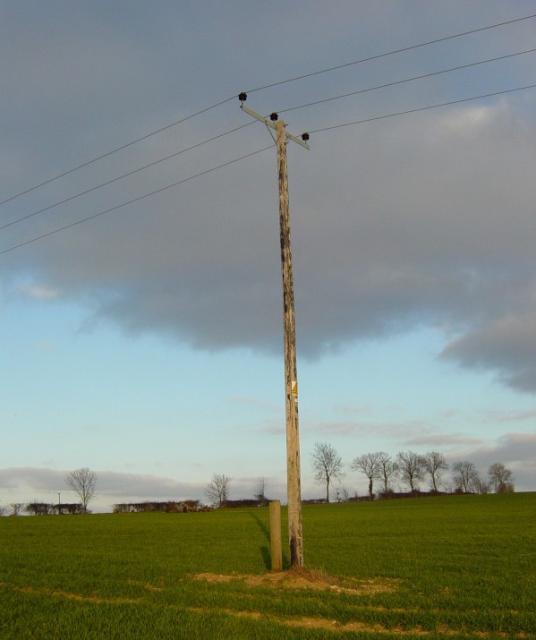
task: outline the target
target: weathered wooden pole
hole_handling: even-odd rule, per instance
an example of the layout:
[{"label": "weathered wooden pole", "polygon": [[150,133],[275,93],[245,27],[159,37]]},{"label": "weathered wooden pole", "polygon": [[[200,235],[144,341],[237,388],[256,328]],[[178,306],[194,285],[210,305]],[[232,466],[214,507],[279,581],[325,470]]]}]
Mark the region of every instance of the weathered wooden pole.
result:
[{"label": "weathered wooden pole", "polygon": [[298,397],[296,354],[296,339],[290,224],[288,186],[286,124],[279,119],[276,123],[277,161],[278,169],[281,260],[283,297],[285,386],[287,468],[288,533],[289,531],[290,561],[292,567],[303,567],[304,561],[301,504],[300,454],[299,443]]},{"label": "weathered wooden pole", "polygon": [[278,119],[278,114],[272,113],[268,119],[245,105],[247,94],[242,92],[239,96],[242,110],[276,132],[277,159],[279,190],[280,236],[283,298],[284,341],[285,391],[286,425],[288,526],[291,568],[301,568],[304,564],[303,537],[302,527],[300,459],[298,410],[298,391],[296,357],[296,342],[291,244],[288,185],[287,160],[287,140],[290,140],[309,150],[308,144],[309,134],[305,133],[299,138],[287,132],[285,122]]},{"label": "weathered wooden pole", "polygon": [[279,499],[269,502],[269,519],[270,543],[271,567],[273,571],[282,571],[282,553],[281,530],[281,508]]}]

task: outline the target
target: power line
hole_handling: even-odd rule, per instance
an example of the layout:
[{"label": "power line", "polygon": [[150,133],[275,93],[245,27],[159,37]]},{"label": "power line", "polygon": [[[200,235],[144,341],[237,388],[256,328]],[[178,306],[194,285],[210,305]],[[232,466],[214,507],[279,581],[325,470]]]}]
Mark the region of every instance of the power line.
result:
[{"label": "power line", "polygon": [[278,113],[284,113],[338,100],[352,96],[366,93],[385,88],[444,74],[485,64],[536,52],[536,47],[518,52],[508,54],[444,69],[414,76],[407,78],[377,85],[349,92],[286,108],[278,110]]},{"label": "power line", "polygon": [[145,140],[155,135],[187,121],[225,104],[236,98],[232,96],[201,109],[180,119],[153,130],[139,137],[79,164],[41,182],[12,195],[0,202],[1,206],[21,196],[29,193],[39,188],[75,172],[111,155],[127,148],[137,143]]},{"label": "power line", "polygon": [[107,186],[170,159],[181,155],[236,132],[255,123],[253,122],[248,122],[232,129],[223,132],[219,134],[171,154],[164,156],[144,165],[113,178],[109,180],[87,189],[42,208],[6,223],[0,226],[0,231],[37,216],[49,211],[59,206]]},{"label": "power line", "polygon": [[[462,32],[446,36],[367,57],[300,75],[288,78],[248,90],[250,94],[255,92],[333,71],[347,67],[360,64],[382,58],[468,35],[489,30],[535,18],[536,14],[529,15],[504,21]],[[210,111],[233,100],[236,96],[230,96],[190,114],[180,119],[148,132],[141,136],[70,168],[58,174],[11,195],[0,202],[1,206],[19,197],[82,169],[148,138]]]},{"label": "power line", "polygon": [[22,247],[36,242],[42,239],[46,238],[73,227],[77,226],[125,207],[177,186],[181,185],[192,180],[211,173],[223,168],[254,156],[263,152],[273,147],[273,144],[270,145],[228,161],[216,166],[170,184],[114,206],[90,215],[78,220],[62,226],[1,250],[0,255],[4,255]]},{"label": "power line", "polygon": [[247,91],[247,93],[251,93],[311,77],[371,61],[416,49],[462,37],[468,35],[493,29],[531,19],[536,18],[536,14],[529,15],[504,21],[462,32],[438,38],[424,42],[385,52],[371,56],[329,67],[260,86]]},{"label": "power line", "polygon": [[[86,217],[9,247],[0,251],[0,256],[58,233],[96,218],[107,214],[144,199],[185,183],[189,181],[251,157],[270,149],[273,144],[226,162],[155,190]],[[341,123],[313,130],[309,133],[319,133],[333,130],[344,127],[351,126],[384,119],[391,118],[475,100],[536,88],[536,83],[480,95],[463,98],[427,106],[419,107],[404,111],[387,114],[349,122]]]},{"label": "power line", "polygon": [[475,96],[458,99],[441,103],[414,108],[409,110],[371,117],[364,119],[347,122],[316,129],[310,130],[309,133],[313,134],[332,130],[349,126],[357,125],[374,121],[401,116],[413,113],[434,109],[465,102],[477,100],[534,88],[536,87],[536,83],[527,85]]},{"label": "power line", "polygon": [[[225,167],[256,155],[270,149],[274,145],[269,145],[253,152],[239,157],[160,188],[86,217],[12,246],[0,251],[0,256],[22,247],[70,228],[81,224],[157,194],[166,190],[180,185],[194,179],[213,172]],[[309,133],[319,133],[329,131],[348,126],[363,124],[369,122],[390,118],[466,102],[515,92],[530,89],[536,87],[536,83],[528,85],[454,100],[407,110],[334,125],[313,130]]]},{"label": "power line", "polygon": [[[69,202],[149,168],[229,135],[253,124],[253,122],[249,122],[168,155],[167,155],[92,187],[77,193],[33,212],[6,223],[0,226],[0,231],[37,216]],[[338,100],[345,98],[370,92],[381,89],[469,68],[492,62],[500,61],[511,58],[536,52],[536,48],[525,50],[452,67],[382,84],[353,91],[282,109],[277,112],[284,113]]]}]

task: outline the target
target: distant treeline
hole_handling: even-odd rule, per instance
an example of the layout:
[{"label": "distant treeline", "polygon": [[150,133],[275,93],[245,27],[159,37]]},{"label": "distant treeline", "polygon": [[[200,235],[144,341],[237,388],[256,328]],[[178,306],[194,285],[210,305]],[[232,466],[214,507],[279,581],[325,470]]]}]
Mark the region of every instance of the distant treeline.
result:
[{"label": "distant treeline", "polygon": [[81,503],[71,503],[53,504],[38,502],[33,502],[25,505],[19,505],[19,512],[23,506],[26,512],[32,515],[77,515],[83,513],[83,507]]},{"label": "distant treeline", "polygon": [[[186,500],[184,501],[147,501],[139,503],[121,503],[113,505],[113,513],[147,513],[151,512],[170,513],[179,513],[205,511],[213,510],[213,507],[202,504],[199,500]],[[232,508],[264,506],[268,504],[268,500],[248,499],[242,500],[226,500],[220,507]]]},{"label": "distant treeline", "polygon": [[207,510],[206,506],[200,504],[199,500],[185,500],[183,501],[148,501],[133,503],[118,503],[113,505],[113,513],[119,514],[122,513],[146,513],[150,512],[171,513],[179,513],[203,511]]}]

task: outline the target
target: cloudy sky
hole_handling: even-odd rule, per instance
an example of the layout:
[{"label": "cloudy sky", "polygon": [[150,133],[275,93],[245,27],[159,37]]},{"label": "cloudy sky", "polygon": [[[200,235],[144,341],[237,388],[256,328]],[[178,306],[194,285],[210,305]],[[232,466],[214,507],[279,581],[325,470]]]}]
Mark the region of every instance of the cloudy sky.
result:
[{"label": "cloudy sky", "polygon": [[[130,498],[198,497],[214,471],[232,476],[234,497],[251,496],[258,477],[265,476],[269,495],[283,495],[285,468],[281,300],[275,155],[272,149],[8,253],[17,244],[270,145],[269,133],[258,123],[10,226],[6,224],[246,122],[236,99],[1,205],[0,209],[0,504],[29,499],[55,500],[68,470],[86,465],[99,473],[97,509]],[[291,144],[288,151],[293,232],[304,495],[321,494],[312,476],[310,455],[316,441],[333,443],[348,466],[342,485],[363,492],[366,484],[348,467],[353,457],[372,450],[441,450],[452,461],[469,458],[482,470],[499,459],[513,469],[518,489],[536,489],[536,179],[536,92],[535,88],[314,134],[309,152]],[[247,89],[536,12],[534,0],[382,0],[181,2],[0,0],[0,201],[8,198],[90,159]],[[248,105],[265,113],[406,78],[536,48],[536,19],[530,19],[248,94]],[[296,133],[536,83],[536,52],[288,112],[289,129]]]}]

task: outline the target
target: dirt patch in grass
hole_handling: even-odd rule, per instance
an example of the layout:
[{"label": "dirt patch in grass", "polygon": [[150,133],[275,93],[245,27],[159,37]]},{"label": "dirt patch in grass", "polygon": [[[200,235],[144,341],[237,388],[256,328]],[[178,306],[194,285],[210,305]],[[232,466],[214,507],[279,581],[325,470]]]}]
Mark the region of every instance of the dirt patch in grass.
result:
[{"label": "dirt patch in grass", "polygon": [[140,587],[150,592],[161,592],[165,590],[165,587],[162,585],[157,585],[150,583],[131,579],[126,581],[128,584],[133,586]]},{"label": "dirt patch in grass", "polygon": [[333,577],[318,571],[305,570],[301,569],[282,572],[273,572],[259,575],[243,574],[226,574],[204,573],[196,574],[192,576],[194,580],[212,583],[221,583],[240,582],[251,587],[264,587],[326,591],[358,596],[394,592],[398,587],[399,581],[390,579],[376,579],[362,580]]},{"label": "dirt patch in grass", "polygon": [[29,586],[23,586],[11,585],[0,582],[0,588],[6,588],[21,593],[32,595],[39,595],[58,598],[80,602],[87,602],[95,604],[139,604],[143,599],[139,599],[120,597],[103,597],[95,595],[86,595],[60,590],[56,590],[45,588],[40,588]]},{"label": "dirt patch in grass", "polygon": [[389,627],[379,624],[372,624],[359,621],[352,621],[344,623],[331,619],[312,617],[298,617],[292,618],[264,614],[258,611],[244,611],[229,609],[208,609],[192,607],[187,611],[201,615],[212,613],[227,615],[232,617],[257,621],[262,620],[288,627],[332,632],[333,634],[350,633],[372,633],[380,635],[387,635],[427,637],[464,637],[470,639],[506,638],[523,640],[530,637],[523,632],[513,634],[501,632],[483,631],[467,631],[463,629],[457,629],[441,625],[434,630],[428,630],[418,626],[407,628],[397,626]]}]

